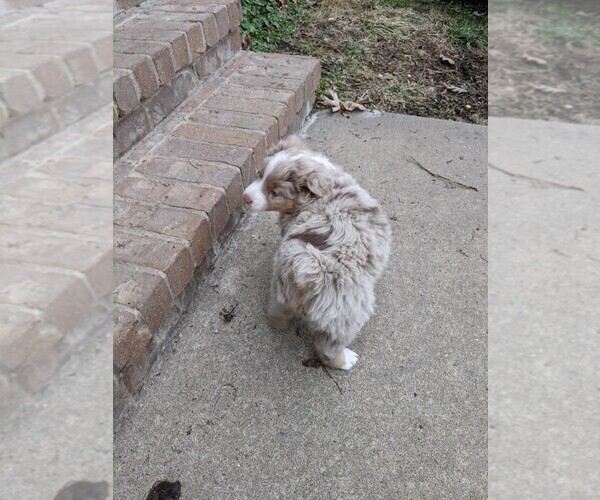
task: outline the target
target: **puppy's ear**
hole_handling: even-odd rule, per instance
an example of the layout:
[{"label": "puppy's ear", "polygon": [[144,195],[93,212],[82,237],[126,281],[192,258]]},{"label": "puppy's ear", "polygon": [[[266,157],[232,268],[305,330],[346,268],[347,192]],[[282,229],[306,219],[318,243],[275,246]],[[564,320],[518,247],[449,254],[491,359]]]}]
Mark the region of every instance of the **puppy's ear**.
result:
[{"label": "puppy's ear", "polygon": [[320,166],[308,161],[301,161],[294,173],[293,181],[297,191],[308,191],[317,197],[322,197],[332,190],[333,186],[333,180]]},{"label": "puppy's ear", "polygon": [[310,151],[310,149],[304,141],[294,134],[283,139],[278,143],[274,146],[269,149],[267,153],[268,156],[271,156],[281,151],[289,149],[296,149],[304,151]]}]

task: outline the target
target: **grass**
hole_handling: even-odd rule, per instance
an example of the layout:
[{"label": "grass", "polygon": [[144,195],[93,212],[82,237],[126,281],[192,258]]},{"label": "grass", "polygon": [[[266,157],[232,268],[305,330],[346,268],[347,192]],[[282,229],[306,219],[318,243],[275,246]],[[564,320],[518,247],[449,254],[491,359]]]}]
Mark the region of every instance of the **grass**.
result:
[{"label": "grass", "polygon": [[269,0],[241,0],[243,19],[241,27],[252,50],[263,52],[274,52],[279,42],[292,36],[297,26],[304,19],[304,1],[290,1],[282,3]]},{"label": "grass", "polygon": [[559,48],[564,48],[568,50],[581,49],[585,49],[596,47],[600,42],[600,30],[597,16],[584,17],[576,14],[573,9],[556,8],[550,14],[535,31],[536,37],[547,45],[553,45]]},{"label": "grass", "polygon": [[[284,0],[283,5],[265,0],[242,0],[245,21],[242,25],[250,50],[271,51],[309,55],[322,60],[322,78],[318,90],[318,99],[329,89],[335,89],[342,98],[354,100],[367,96],[375,109],[481,123],[485,123],[487,115],[487,18],[485,4],[458,0],[315,0]],[[458,96],[447,91],[444,83],[469,88],[469,93]],[[441,53],[457,61],[454,68],[440,62]],[[473,15],[478,7],[482,15]]]}]

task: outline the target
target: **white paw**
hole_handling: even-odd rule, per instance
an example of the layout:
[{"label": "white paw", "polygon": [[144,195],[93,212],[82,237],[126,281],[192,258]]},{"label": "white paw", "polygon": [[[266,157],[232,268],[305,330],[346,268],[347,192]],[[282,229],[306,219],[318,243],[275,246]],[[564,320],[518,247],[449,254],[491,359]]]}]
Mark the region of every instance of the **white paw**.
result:
[{"label": "white paw", "polygon": [[353,351],[345,347],[343,352],[345,359],[345,364],[340,368],[343,370],[350,370],[355,364],[358,358],[358,355]]}]

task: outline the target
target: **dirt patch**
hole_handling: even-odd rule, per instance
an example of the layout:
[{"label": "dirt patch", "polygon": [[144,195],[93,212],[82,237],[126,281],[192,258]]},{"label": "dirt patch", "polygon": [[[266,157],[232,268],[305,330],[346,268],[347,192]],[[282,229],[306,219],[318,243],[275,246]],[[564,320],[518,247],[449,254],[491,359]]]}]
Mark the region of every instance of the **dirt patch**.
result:
[{"label": "dirt patch", "polygon": [[600,54],[597,49],[600,38],[600,8],[595,1],[570,2],[567,6],[556,3],[524,2],[497,2],[491,2],[490,21],[490,115],[516,117],[587,124],[600,124],[600,106],[595,98],[600,94]]},{"label": "dirt patch", "polygon": [[[322,61],[322,80],[318,90],[318,102],[328,89],[334,88],[341,98],[356,101],[367,98],[371,100],[370,108],[379,110],[483,124],[487,122],[487,10],[484,2],[443,2],[416,0],[325,0],[308,4],[294,34],[278,44],[278,52],[315,56]],[[463,89],[460,93],[451,91],[448,87]]]}]

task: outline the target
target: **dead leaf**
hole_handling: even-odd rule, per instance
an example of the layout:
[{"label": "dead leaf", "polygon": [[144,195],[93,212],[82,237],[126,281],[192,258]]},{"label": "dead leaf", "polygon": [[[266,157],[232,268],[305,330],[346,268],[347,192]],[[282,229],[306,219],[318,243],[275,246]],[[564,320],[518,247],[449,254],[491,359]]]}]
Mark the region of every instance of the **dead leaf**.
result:
[{"label": "dead leaf", "polygon": [[220,310],[220,315],[224,322],[227,323],[231,322],[235,316],[235,311],[239,304],[240,303],[236,300],[234,303],[228,306],[223,307],[221,311]]},{"label": "dead leaf", "polygon": [[442,54],[440,55],[440,59],[442,62],[447,64],[453,66],[455,65],[455,61],[449,57],[446,56]]},{"label": "dead leaf", "polygon": [[483,13],[477,12],[479,11],[475,11],[471,14],[476,17],[481,17],[486,15]]},{"label": "dead leaf", "polygon": [[313,368],[318,368],[322,366],[322,364],[320,360],[316,358],[311,358],[302,361],[302,365],[306,367]]},{"label": "dead leaf", "polygon": [[524,54],[522,57],[524,61],[541,66],[547,66],[548,62],[543,59],[527,54]]},{"label": "dead leaf", "polygon": [[453,85],[449,85],[445,83],[444,84],[446,88],[446,89],[454,93],[460,94],[469,92],[465,89],[461,87]]},{"label": "dead leaf", "polygon": [[530,84],[530,86],[534,89],[542,92],[554,94],[563,93],[567,93],[567,90],[561,88],[553,87],[541,84]]},{"label": "dead leaf", "polygon": [[324,96],[321,103],[325,106],[330,107],[332,112],[339,112],[343,117],[345,112],[351,112],[357,110],[366,111],[366,108],[361,104],[356,102],[348,101],[341,101],[336,93],[331,88],[328,92],[329,98]]}]

